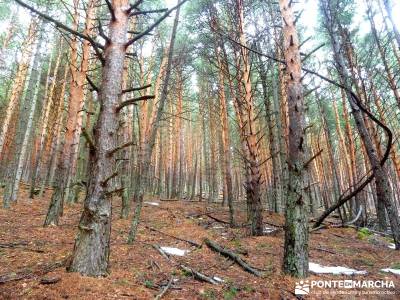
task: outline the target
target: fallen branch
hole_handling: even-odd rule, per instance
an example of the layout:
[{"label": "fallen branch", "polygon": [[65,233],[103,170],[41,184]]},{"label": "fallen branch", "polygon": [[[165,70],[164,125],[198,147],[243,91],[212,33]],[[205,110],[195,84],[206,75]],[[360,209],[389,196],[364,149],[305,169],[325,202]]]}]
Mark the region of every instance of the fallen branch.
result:
[{"label": "fallen branch", "polygon": [[175,239],[181,241],[188,243],[195,247],[200,248],[202,247],[202,245],[190,240],[188,240],[178,237],[169,234],[161,231],[152,227],[145,225],[145,228],[150,229],[148,230],[154,231],[167,236]]},{"label": "fallen branch", "polygon": [[171,261],[167,253],[161,249],[161,247],[157,245],[150,245],[159,252],[166,260],[170,262]]},{"label": "fallen branch", "polygon": [[211,215],[206,213],[207,214],[203,214],[206,216],[220,223],[226,224],[230,224],[230,223],[221,219],[219,219]]},{"label": "fallen branch", "polygon": [[22,249],[28,251],[39,253],[44,253],[45,251],[41,249],[38,249],[27,247],[29,243],[24,241],[22,242],[10,243],[0,244],[0,248],[4,248],[13,249],[17,248]]},{"label": "fallen branch", "polygon": [[161,293],[157,295],[154,299],[157,300],[159,300],[164,296],[171,286],[173,282],[173,278],[171,277],[167,285],[162,289]]},{"label": "fallen branch", "polygon": [[232,259],[234,261],[243,269],[248,272],[258,277],[262,277],[262,273],[258,271],[253,267],[248,264],[243,260],[236,254],[229,250],[220,246],[214,242],[208,239],[205,239],[204,241],[208,247],[212,250]]},{"label": "fallen branch", "polygon": [[58,268],[64,266],[68,260],[68,258],[55,262],[44,266],[44,267],[45,268],[34,271],[25,269],[25,270],[20,271],[2,275],[0,277],[0,284],[2,284],[13,281],[18,281],[20,280],[32,278],[38,276],[42,276],[48,273],[53,271]]},{"label": "fallen branch", "polygon": [[211,284],[217,285],[218,283],[217,281],[212,278],[205,275],[189,267],[183,265],[179,265],[180,268],[185,271],[193,275],[194,278],[197,279],[201,281],[207,282]]}]

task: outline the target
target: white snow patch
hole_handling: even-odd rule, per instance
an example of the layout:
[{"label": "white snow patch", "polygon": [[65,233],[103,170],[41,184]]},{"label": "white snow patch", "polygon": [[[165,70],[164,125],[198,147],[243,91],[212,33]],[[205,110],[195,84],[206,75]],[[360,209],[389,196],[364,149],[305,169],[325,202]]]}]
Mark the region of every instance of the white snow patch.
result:
[{"label": "white snow patch", "polygon": [[224,229],[225,227],[224,226],[216,225],[212,227],[214,228],[212,229]]},{"label": "white snow patch", "polygon": [[222,278],[215,276],[214,275],[213,280],[215,280],[217,282],[221,283],[225,282]]},{"label": "white snow patch", "polygon": [[395,274],[400,275],[400,269],[396,269],[386,268],[385,269],[381,269],[381,271]]},{"label": "white snow patch", "polygon": [[358,274],[360,275],[367,274],[367,272],[365,271],[359,271],[352,269],[344,267],[337,266],[335,267],[322,266],[316,263],[309,262],[309,271],[317,274],[333,274],[337,275],[341,274],[346,275],[354,275]]},{"label": "white snow patch", "polygon": [[160,204],[156,202],[143,202],[146,204],[155,206],[159,206]]},{"label": "white snow patch", "polygon": [[391,243],[387,246],[391,249],[395,249],[395,244],[393,243]]},{"label": "white snow patch", "polygon": [[271,233],[275,231],[276,231],[276,229],[266,226],[265,228],[264,226],[263,232],[269,234],[267,233]]},{"label": "white snow patch", "polygon": [[184,256],[190,251],[188,250],[184,250],[172,247],[161,247],[162,250],[168,254],[173,255],[180,256]]}]

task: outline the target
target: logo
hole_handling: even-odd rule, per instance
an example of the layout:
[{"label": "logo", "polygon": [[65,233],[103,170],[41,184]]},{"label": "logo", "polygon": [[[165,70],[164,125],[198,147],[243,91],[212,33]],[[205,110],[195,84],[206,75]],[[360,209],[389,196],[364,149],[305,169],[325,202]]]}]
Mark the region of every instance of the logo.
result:
[{"label": "logo", "polygon": [[344,295],[378,295],[382,294],[389,295],[395,295],[396,291],[394,290],[395,286],[393,282],[394,281],[382,280],[311,280],[312,281],[304,280],[295,283],[295,295],[307,295],[311,294],[316,295],[335,295],[339,294]]},{"label": "logo", "polygon": [[298,295],[308,295],[310,291],[310,286],[309,281],[299,281],[301,282],[296,282],[295,289],[295,294]]}]

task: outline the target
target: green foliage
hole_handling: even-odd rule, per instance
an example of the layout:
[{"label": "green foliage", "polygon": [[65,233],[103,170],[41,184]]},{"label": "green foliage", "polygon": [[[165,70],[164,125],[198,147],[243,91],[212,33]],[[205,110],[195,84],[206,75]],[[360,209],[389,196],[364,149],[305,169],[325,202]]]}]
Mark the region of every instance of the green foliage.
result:
[{"label": "green foliage", "polygon": [[372,234],[369,229],[364,227],[365,228],[361,228],[357,233],[357,238],[363,240],[369,238]]},{"label": "green foliage", "polygon": [[236,296],[238,292],[238,289],[234,286],[229,286],[229,289],[228,290],[224,292],[224,299],[227,300],[231,300],[235,299]]},{"label": "green foliage", "polygon": [[148,288],[153,288],[154,286],[154,282],[151,280],[145,280],[144,283],[145,287]]}]

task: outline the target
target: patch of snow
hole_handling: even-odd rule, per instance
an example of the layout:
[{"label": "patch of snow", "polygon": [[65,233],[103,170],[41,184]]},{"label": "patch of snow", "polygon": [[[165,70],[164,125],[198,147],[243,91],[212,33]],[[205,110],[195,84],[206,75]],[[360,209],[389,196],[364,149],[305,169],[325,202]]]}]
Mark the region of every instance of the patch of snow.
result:
[{"label": "patch of snow", "polygon": [[263,232],[266,233],[271,233],[275,231],[276,229],[268,227],[267,225],[265,228],[264,226]]},{"label": "patch of snow", "polygon": [[213,226],[213,229],[224,229],[225,227],[220,225],[217,225]]},{"label": "patch of snow", "polygon": [[328,274],[341,275],[339,274],[348,275],[356,275],[356,274],[360,275],[367,274],[367,272],[365,271],[359,271],[352,269],[344,267],[337,266],[335,267],[322,266],[316,263],[309,262],[309,271],[317,274]]},{"label": "patch of snow", "polygon": [[146,204],[155,206],[159,206],[160,204],[156,202],[143,202]]},{"label": "patch of snow", "polygon": [[225,282],[222,278],[215,276],[214,275],[213,280],[215,280],[217,282],[221,283]]},{"label": "patch of snow", "polygon": [[381,269],[381,271],[395,274],[400,275],[400,269],[396,269],[386,268],[385,269]]},{"label": "patch of snow", "polygon": [[184,256],[190,251],[188,250],[184,250],[172,247],[160,247],[163,251],[167,253],[167,254],[179,256]]},{"label": "patch of snow", "polygon": [[393,243],[391,243],[387,246],[391,249],[395,249],[395,244]]}]

